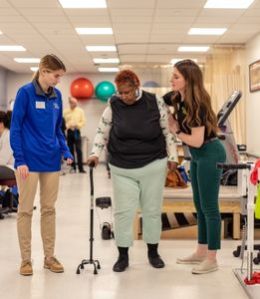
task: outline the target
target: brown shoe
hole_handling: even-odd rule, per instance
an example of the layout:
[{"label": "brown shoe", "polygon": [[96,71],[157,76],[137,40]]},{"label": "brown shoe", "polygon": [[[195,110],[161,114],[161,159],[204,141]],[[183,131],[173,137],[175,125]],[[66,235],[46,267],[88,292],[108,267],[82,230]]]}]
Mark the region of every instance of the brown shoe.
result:
[{"label": "brown shoe", "polygon": [[61,273],[64,272],[64,268],[63,266],[55,257],[51,257],[47,258],[45,256],[44,263],[44,268],[48,269],[53,272],[57,273]]},{"label": "brown shoe", "polygon": [[20,274],[25,276],[29,276],[33,274],[32,262],[29,260],[24,260],[26,261],[22,261],[20,268]]}]

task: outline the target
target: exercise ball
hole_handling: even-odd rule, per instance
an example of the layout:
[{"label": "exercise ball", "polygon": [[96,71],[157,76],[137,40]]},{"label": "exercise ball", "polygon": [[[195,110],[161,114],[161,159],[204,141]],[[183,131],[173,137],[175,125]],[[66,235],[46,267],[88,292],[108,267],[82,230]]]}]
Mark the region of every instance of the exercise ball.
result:
[{"label": "exercise ball", "polygon": [[96,86],[95,91],[96,97],[102,101],[107,101],[115,92],[115,88],[113,84],[111,82],[107,81],[102,81]]},{"label": "exercise ball", "polygon": [[152,88],[156,88],[161,86],[157,83],[158,82],[153,81],[146,81],[143,85],[143,87]]},{"label": "exercise ball", "polygon": [[83,77],[76,79],[71,83],[70,90],[72,97],[74,97],[79,100],[91,98],[93,94],[94,90],[93,83],[92,85],[91,81]]}]

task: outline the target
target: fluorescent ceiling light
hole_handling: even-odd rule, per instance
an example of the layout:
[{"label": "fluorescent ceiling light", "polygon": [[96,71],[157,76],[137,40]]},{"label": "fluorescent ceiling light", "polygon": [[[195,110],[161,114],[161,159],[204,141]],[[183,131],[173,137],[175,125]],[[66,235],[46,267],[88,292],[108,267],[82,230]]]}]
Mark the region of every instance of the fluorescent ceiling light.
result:
[{"label": "fluorescent ceiling light", "polygon": [[98,68],[98,71],[101,72],[118,72],[119,70],[120,69],[116,67],[112,68],[114,67],[110,68],[104,68],[106,67],[102,68]]},{"label": "fluorescent ceiling light", "polygon": [[60,3],[63,8],[105,8],[107,7],[106,0],[59,0]]},{"label": "fluorescent ceiling light", "polygon": [[75,28],[77,33],[81,35],[112,35],[113,33],[112,28]]},{"label": "fluorescent ceiling light", "polygon": [[205,5],[204,8],[208,8],[225,9],[245,9],[249,7],[254,1],[255,0],[208,0]]},{"label": "fluorescent ceiling light", "polygon": [[178,52],[207,52],[209,50],[209,46],[181,46],[178,48]]},{"label": "fluorescent ceiling light", "polygon": [[101,63],[119,63],[119,59],[117,58],[95,58],[93,59],[94,63],[100,64]]},{"label": "fluorescent ceiling light", "polygon": [[191,28],[188,33],[190,35],[222,35],[226,32],[227,28]]},{"label": "fluorescent ceiling light", "polygon": [[31,67],[30,70],[34,72],[35,72],[40,68],[36,67]]},{"label": "fluorescent ceiling light", "polygon": [[195,62],[196,63],[199,61],[197,59],[189,58],[181,58],[177,59],[173,59],[169,62],[173,65],[180,61],[184,60],[189,59]]},{"label": "fluorescent ceiling light", "polygon": [[116,47],[114,46],[86,46],[86,50],[90,52],[116,52]]},{"label": "fluorescent ceiling light", "polygon": [[24,47],[15,45],[0,45],[0,51],[7,51],[5,52],[10,51],[26,51],[26,49]]},{"label": "fluorescent ceiling light", "polygon": [[40,58],[14,58],[14,62],[15,61],[19,63],[38,63],[40,62]]}]

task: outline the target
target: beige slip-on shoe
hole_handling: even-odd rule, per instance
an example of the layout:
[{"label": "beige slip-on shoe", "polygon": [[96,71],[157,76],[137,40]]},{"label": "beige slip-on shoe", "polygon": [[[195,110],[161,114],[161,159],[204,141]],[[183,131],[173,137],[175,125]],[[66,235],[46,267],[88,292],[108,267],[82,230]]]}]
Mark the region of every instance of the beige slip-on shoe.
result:
[{"label": "beige slip-on shoe", "polygon": [[192,271],[193,274],[205,274],[218,270],[218,266],[217,262],[212,260],[206,259],[198,265],[193,268]]},{"label": "beige slip-on shoe", "polygon": [[179,264],[198,264],[202,262],[206,257],[204,256],[197,256],[196,254],[192,254],[192,255],[182,258],[178,258],[176,262]]}]

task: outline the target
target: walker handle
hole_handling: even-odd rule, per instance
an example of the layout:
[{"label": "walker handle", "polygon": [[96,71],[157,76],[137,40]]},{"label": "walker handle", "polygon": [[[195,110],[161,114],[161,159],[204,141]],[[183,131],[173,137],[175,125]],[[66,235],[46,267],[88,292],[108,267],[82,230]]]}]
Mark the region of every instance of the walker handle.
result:
[{"label": "walker handle", "polygon": [[246,163],[236,164],[229,164],[221,163],[217,163],[217,168],[220,169],[226,170],[231,169],[238,169],[236,170],[243,169],[250,169],[251,167],[251,165]]},{"label": "walker handle", "polygon": [[[93,171],[95,164],[96,163],[92,162],[89,164],[90,172],[89,171],[90,176],[90,194],[92,198],[94,194],[94,190],[93,175]],[[93,201],[93,198],[92,199]]]},{"label": "walker handle", "polygon": [[94,168],[95,166],[95,162],[93,161],[91,161],[88,166],[91,168]]}]

